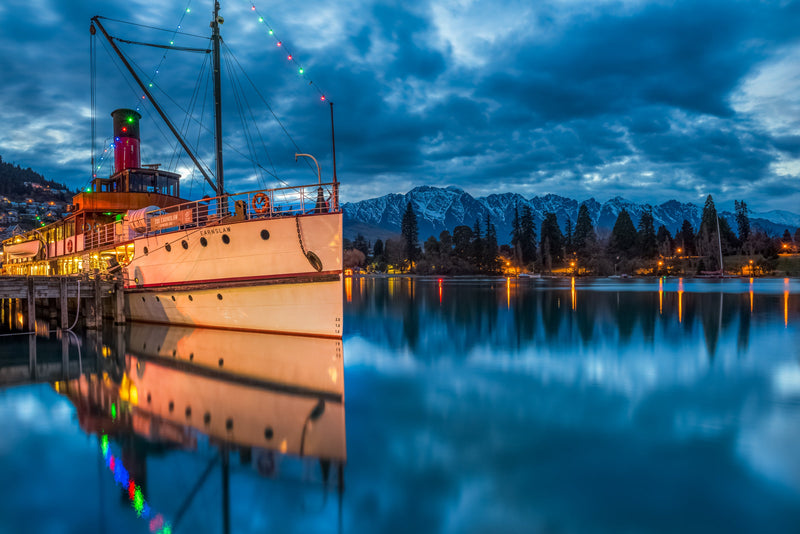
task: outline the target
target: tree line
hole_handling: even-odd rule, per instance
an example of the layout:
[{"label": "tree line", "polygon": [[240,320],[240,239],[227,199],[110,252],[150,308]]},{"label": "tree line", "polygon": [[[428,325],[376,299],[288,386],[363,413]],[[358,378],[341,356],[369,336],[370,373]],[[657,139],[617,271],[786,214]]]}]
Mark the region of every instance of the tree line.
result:
[{"label": "tree line", "polygon": [[751,229],[746,201],[735,201],[736,233],[724,218],[719,218],[711,194],[705,201],[700,224],[697,229],[686,219],[674,236],[663,224],[656,229],[651,207],[647,207],[635,226],[627,210],[621,210],[610,233],[598,236],[586,205],[580,206],[575,222],[567,220],[563,231],[554,213],[546,213],[538,231],[530,206],[515,207],[509,244],[498,245],[498,237],[490,216],[476,221],[472,227],[464,225],[442,231],[438,238],[431,236],[420,247],[416,215],[409,201],[402,219],[399,237],[370,243],[360,234],[352,241],[345,241],[345,267],[361,267],[380,272],[395,271],[422,274],[498,274],[502,272],[552,272],[568,270],[572,274],[605,275],[644,272],[667,274],[678,268],[691,274],[720,271],[724,256],[741,254],[757,258],[755,265],[761,273],[774,270],[779,252],[791,249],[800,243],[800,227],[792,235],[787,228],[781,238],[774,238],[761,231]]}]

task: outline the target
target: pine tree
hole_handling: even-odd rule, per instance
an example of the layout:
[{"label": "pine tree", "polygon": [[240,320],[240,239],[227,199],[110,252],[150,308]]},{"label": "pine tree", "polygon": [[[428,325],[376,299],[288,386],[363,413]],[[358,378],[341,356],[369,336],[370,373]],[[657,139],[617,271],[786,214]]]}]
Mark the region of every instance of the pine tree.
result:
[{"label": "pine tree", "polygon": [[718,222],[718,217],[712,197],[709,193],[702,212],[701,222],[696,241],[697,250],[698,254],[709,258],[708,264],[714,266],[714,270],[719,269],[719,251],[721,240],[717,232]]},{"label": "pine tree", "polygon": [[611,234],[609,245],[609,251],[613,254],[618,254],[630,258],[635,254],[635,250],[637,238],[637,233],[630,216],[627,211],[623,208],[618,216]]},{"label": "pine tree", "polygon": [[587,206],[583,203],[579,209],[573,236],[573,247],[580,258],[585,258],[588,256],[590,247],[596,242],[596,236],[589,213]]},{"label": "pine tree", "polygon": [[540,249],[540,255],[547,265],[550,271],[552,267],[552,262],[557,262],[563,260],[563,251],[564,239],[557,221],[557,217],[555,213],[547,212],[541,226]]},{"label": "pine tree", "polygon": [[688,220],[684,219],[680,231],[676,234],[675,238],[677,246],[682,249],[682,253],[689,256],[693,256],[696,255],[695,235],[694,229]]},{"label": "pine tree", "polygon": [[530,206],[525,205],[523,208],[520,220],[520,244],[522,251],[522,261],[527,264],[536,260],[536,231],[532,212]]},{"label": "pine tree", "polygon": [[668,229],[663,224],[659,226],[656,235],[656,240],[658,248],[658,253],[662,256],[672,256],[674,249],[673,239]]},{"label": "pine tree", "polygon": [[486,222],[486,235],[484,241],[484,267],[487,272],[495,272],[499,269],[498,256],[498,248],[496,228],[491,221],[490,215],[487,211]]},{"label": "pine tree", "polygon": [[737,226],[739,239],[743,244],[750,237],[750,225],[747,204],[743,201],[735,201],[735,215]]},{"label": "pine tree", "polygon": [[484,266],[484,242],[479,219],[476,218],[472,231],[473,235],[470,250],[469,260],[479,270],[483,270]]},{"label": "pine tree", "polygon": [[574,252],[573,241],[573,235],[572,222],[570,218],[567,218],[566,230],[565,241],[565,253],[570,254]]},{"label": "pine tree", "polygon": [[413,209],[412,203],[408,201],[406,209],[401,222],[401,233],[404,243],[403,255],[405,260],[411,264],[417,259],[419,253],[418,240],[418,232],[417,219]]},{"label": "pine tree", "polygon": [[654,225],[654,220],[651,207],[647,205],[647,209],[643,212],[639,222],[637,234],[637,245],[639,257],[647,258],[653,258],[657,255],[658,249]]},{"label": "pine tree", "polygon": [[513,221],[512,222],[512,230],[510,235],[511,239],[511,245],[516,249],[520,247],[521,239],[521,225],[518,204],[515,204]]}]

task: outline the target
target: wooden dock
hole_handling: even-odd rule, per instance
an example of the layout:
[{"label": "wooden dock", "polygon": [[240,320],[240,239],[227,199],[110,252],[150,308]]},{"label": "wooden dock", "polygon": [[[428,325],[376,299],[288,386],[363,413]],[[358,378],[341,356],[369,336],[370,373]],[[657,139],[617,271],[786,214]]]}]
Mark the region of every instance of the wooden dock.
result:
[{"label": "wooden dock", "polygon": [[83,325],[90,329],[98,329],[102,327],[103,317],[111,317],[117,325],[125,322],[124,305],[124,292],[120,282],[113,280],[106,280],[96,276],[91,278],[87,276],[1,276],[0,280],[0,299],[10,300],[10,306],[16,306],[18,310],[25,307],[25,324],[29,330],[34,330],[37,313],[48,313],[51,318],[56,314],[60,319],[59,325],[63,329],[69,329],[74,325],[69,321],[79,315],[83,317]]}]

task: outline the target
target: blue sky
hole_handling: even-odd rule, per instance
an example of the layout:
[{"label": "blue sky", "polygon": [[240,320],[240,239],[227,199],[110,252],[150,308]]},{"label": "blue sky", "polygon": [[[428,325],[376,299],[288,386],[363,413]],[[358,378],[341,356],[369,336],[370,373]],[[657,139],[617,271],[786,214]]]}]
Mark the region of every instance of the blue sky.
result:
[{"label": "blue sky", "polygon": [[[744,199],[755,210],[800,208],[800,2],[710,1],[672,2],[560,0],[530,1],[410,0],[406,1],[336,0],[283,3],[222,0],[223,38],[292,138],[288,139],[244,77],[240,79],[250,105],[241,107],[257,119],[258,162],[268,174],[239,156],[248,153],[230,84],[225,84],[226,179],[230,190],[247,190],[276,184],[269,172],[291,183],[316,178],[304,164],[294,162],[295,147],[319,157],[324,179],[331,176],[329,109],[320,92],[335,103],[337,167],[345,201],[407,190],[417,185],[457,185],[476,196],[509,191],[529,196],[551,193],[603,201],[617,195],[636,201],[658,203],[671,199],[701,203],[708,193],[730,210],[734,199]],[[207,36],[212,1],[153,2],[149,0],[104,1],[5,0],[0,6],[0,88],[0,153],[4,160],[31,167],[74,188],[87,184],[90,175],[89,18],[94,14]],[[201,88],[196,111],[208,117],[211,109],[200,72],[203,54],[182,54],[160,50],[122,45],[149,77],[177,103],[156,94],[179,125],[199,79]],[[97,145],[110,140],[110,110],[139,105],[140,92],[132,90],[98,40]],[[175,158],[174,141],[145,104],[142,123],[143,163],[159,163],[185,174],[184,197],[204,194],[202,178],[190,177],[187,157]],[[170,33],[106,22],[113,34],[135,40],[166,43]],[[200,143],[199,156],[211,166],[210,139],[189,123],[190,144]],[[204,46],[203,40],[177,35],[176,45]],[[106,176],[112,166],[105,159],[98,174]]]}]

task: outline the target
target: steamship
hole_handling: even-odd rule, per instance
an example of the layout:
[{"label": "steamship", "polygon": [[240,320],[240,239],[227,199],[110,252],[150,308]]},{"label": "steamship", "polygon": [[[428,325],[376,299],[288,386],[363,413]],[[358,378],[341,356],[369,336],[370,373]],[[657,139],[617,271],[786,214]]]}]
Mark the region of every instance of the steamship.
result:
[{"label": "steamship", "polygon": [[[336,338],[342,336],[342,215],[338,200],[338,181],[323,183],[318,167],[316,183],[230,194],[223,187],[221,135],[216,135],[216,180],[212,180],[166,116],[97,17],[92,18],[92,36],[100,29],[151,103],[215,191],[215,196],[192,202],[181,197],[179,175],[140,162],[140,114],[131,108],[112,111],[114,142],[114,173],[108,178],[92,178],[91,186],[75,195],[65,218],[3,242],[3,274],[53,276],[76,275],[106,276],[120,279],[125,292],[125,310],[128,320],[156,323],[248,331],[301,334]],[[212,32],[217,133],[221,131],[219,96],[219,2],[215,2]]]}]

